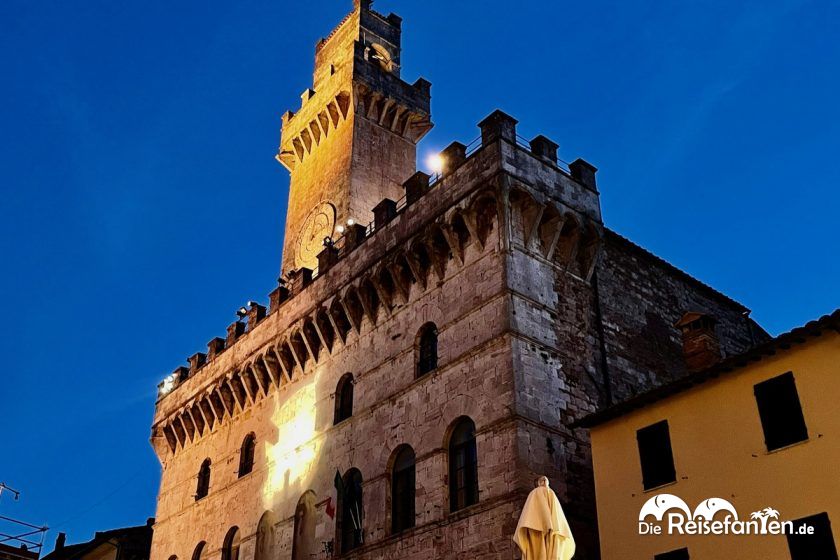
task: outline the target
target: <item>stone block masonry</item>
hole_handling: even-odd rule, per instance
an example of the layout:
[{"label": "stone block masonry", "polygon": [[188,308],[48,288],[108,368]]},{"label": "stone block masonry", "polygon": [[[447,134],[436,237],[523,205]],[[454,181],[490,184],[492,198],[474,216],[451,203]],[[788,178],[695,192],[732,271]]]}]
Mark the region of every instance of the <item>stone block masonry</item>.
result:
[{"label": "stone block masonry", "polygon": [[[542,135],[523,145],[516,134],[516,120],[498,110],[480,123],[481,143],[471,149],[453,142],[441,177],[415,174],[415,144],[430,127],[429,82],[406,83],[399,75],[401,19],[372,11],[369,2],[358,2],[353,12],[317,47],[313,87],[304,92],[300,111],[285,114],[279,159],[292,175],[281,280],[266,309],[255,302],[223,338],[217,337],[162,384],[152,426],[152,444],[163,466],[151,560],[262,560],[342,557],[372,559],[510,559],[518,556],[510,539],[522,504],[537,475],[548,475],[565,508],[577,540],[579,560],[599,557],[590,449],[585,430],[569,428],[575,420],[615,400],[686,374],[676,322],[688,311],[714,316],[722,353],[737,353],[765,336],[740,305],[603,227],[595,167],[582,160],[561,168],[556,143]],[[398,478],[397,458],[408,445],[413,453],[410,478]],[[251,434],[256,440],[252,471],[243,473],[244,440]],[[209,492],[197,500],[199,469],[210,461]],[[395,528],[395,510],[411,505],[411,523]],[[335,489],[336,472],[343,477],[344,494]],[[349,512],[349,492],[362,496]],[[468,498],[472,482],[478,486],[475,499]]]}]

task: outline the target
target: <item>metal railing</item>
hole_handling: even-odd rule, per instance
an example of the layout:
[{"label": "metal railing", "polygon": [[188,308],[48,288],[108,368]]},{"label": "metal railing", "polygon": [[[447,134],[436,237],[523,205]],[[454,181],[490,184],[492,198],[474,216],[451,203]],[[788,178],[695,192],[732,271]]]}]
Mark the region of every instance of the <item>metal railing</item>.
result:
[{"label": "metal railing", "polygon": [[468,158],[480,148],[483,146],[482,141],[481,135],[480,135],[474,139],[466,145],[466,157]]},{"label": "metal railing", "polygon": [[[336,250],[335,260],[341,260],[350,250],[354,250],[374,234],[377,230],[375,220],[364,226],[364,235],[351,248],[347,247],[348,237],[346,231],[336,238],[325,238],[324,243],[325,248],[329,246]],[[290,278],[287,286],[290,292],[289,297],[293,297],[304,289],[309,283],[304,284],[304,278],[299,275],[294,278]],[[481,134],[468,143],[465,147],[465,158],[468,159],[484,146]],[[158,387],[160,397],[169,393],[181,382],[169,375]],[[407,195],[404,195],[395,202],[395,215],[387,222],[389,223],[403,212],[408,206]],[[533,150],[531,146],[531,141],[516,133],[515,140],[515,145],[533,154]],[[560,171],[571,177],[570,164],[558,157],[551,161]],[[430,177],[428,190],[438,187],[446,176],[436,172]],[[322,276],[320,266],[315,266],[311,273],[311,282]]]},{"label": "metal railing", "polygon": [[[520,147],[530,152],[533,152],[531,145],[529,140],[518,134],[516,134],[516,144]],[[570,174],[569,163],[558,157],[552,162],[560,169],[567,174]]]}]

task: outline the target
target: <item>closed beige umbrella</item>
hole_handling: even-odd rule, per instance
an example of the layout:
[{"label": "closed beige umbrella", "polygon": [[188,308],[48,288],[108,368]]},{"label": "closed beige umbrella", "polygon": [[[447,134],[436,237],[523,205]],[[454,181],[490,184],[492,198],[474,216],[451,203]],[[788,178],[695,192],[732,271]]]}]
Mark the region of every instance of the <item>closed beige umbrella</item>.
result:
[{"label": "closed beige umbrella", "polygon": [[548,479],[544,476],[539,478],[537,487],[529,493],[520,517],[513,539],[522,552],[522,560],[568,560],[573,557],[575,550],[575,542],[557,496],[549,486]]}]

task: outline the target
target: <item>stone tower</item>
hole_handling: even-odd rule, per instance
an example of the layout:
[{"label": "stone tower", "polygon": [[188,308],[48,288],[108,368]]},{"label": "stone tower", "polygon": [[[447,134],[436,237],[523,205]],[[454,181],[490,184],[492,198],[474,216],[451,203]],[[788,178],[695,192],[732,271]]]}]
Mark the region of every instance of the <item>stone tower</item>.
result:
[{"label": "stone tower", "polygon": [[498,110],[479,122],[480,136],[468,144],[453,142],[442,152],[442,172],[433,179],[415,169],[415,144],[429,129],[429,83],[421,79],[411,86],[400,79],[400,17],[379,14],[363,1],[317,46],[314,80],[296,114],[285,114],[278,160],[292,173],[282,271],[287,277],[269,295],[267,307],[251,301],[222,338],[217,336],[160,384],[150,439],[162,466],[151,560],[266,560],[517,559],[511,538],[522,506],[536,476],[547,475],[561,500],[578,545],[576,560],[599,558],[589,437],[573,423],[596,409],[688,373],[678,322],[689,310],[714,319],[720,352],[729,356],[756,342],[745,308],[608,229],[602,221],[595,167],[580,159],[567,165],[558,158],[558,144],[543,135],[522,141],[514,118]]},{"label": "stone tower", "polygon": [[301,94],[301,106],[297,112],[287,111],[282,118],[282,137],[277,159],[291,174],[282,267],[283,274],[304,268],[315,269],[325,238],[339,237],[348,221],[364,224],[373,221],[372,208],[384,198],[400,199],[404,180],[414,173],[416,164],[416,144],[430,129],[430,83],[421,78],[411,85],[400,79],[401,18],[393,14],[384,16],[370,9],[371,1],[355,1],[355,8],[328,36],[317,43],[312,87]]}]

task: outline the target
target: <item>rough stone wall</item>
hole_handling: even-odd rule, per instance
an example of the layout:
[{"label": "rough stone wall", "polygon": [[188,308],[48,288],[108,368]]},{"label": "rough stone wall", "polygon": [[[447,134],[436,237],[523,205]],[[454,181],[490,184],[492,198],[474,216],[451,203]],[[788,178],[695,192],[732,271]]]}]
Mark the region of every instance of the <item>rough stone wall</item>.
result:
[{"label": "rough stone wall", "polygon": [[[334,495],[334,472],[358,467],[364,477],[365,548],[355,555],[366,558],[510,558],[512,554],[509,536],[515,525],[517,504],[511,465],[516,464],[516,428],[511,416],[513,398],[511,342],[506,333],[507,300],[503,283],[501,241],[497,222],[482,246],[471,240],[464,248],[462,265],[450,256],[441,279],[431,275],[426,286],[411,284],[407,301],[375,324],[365,317],[358,332],[350,332],[346,342],[293,380],[171,453],[165,452],[152,559],[189,558],[198,542],[207,541],[206,557],[219,558],[224,537],[231,526],[238,526],[243,538],[240,558],[254,558],[257,524],[269,509],[280,519],[274,531],[276,558],[290,558],[295,505],[303,492],[313,489],[317,497],[317,543],[333,540],[336,524],[325,514],[326,498]],[[477,424],[480,500],[477,505],[451,515],[448,511],[446,434],[453,421],[466,414]],[[178,408],[189,392],[198,390],[202,376],[213,377],[213,371],[235,367],[276,328],[301,304],[295,301],[317,289],[328,293],[344,280],[341,267],[359,264],[347,259],[263,323],[180,386],[158,405],[159,418]],[[389,461],[397,445],[409,443],[417,454],[417,526],[397,537],[390,535]],[[428,320],[436,322],[439,332],[439,369],[419,379],[414,379],[415,335]],[[351,371],[356,379],[353,417],[333,427],[334,393],[340,376]],[[258,442],[254,473],[237,478],[240,442],[252,431]],[[213,462],[210,495],[196,502],[194,497],[198,467],[206,457]],[[413,231],[407,215],[378,233],[382,239]],[[437,212],[432,197],[409,209],[418,221]],[[367,243],[358,249],[355,262],[383,257],[378,246]]]},{"label": "rough stone wall", "polygon": [[[431,126],[429,119],[429,84],[423,80],[411,86],[399,79],[400,21],[396,16],[385,17],[366,8],[357,8],[324,40],[317,45],[312,87],[302,93],[300,109],[283,115],[282,136],[278,159],[291,172],[289,205],[287,210],[282,269],[285,273],[296,268],[295,255],[298,236],[312,210],[320,203],[331,203],[336,211],[336,224],[344,224],[349,218],[364,224],[372,221],[372,208],[384,198],[398,199],[401,195],[401,185],[416,169],[416,142]],[[373,43],[386,45],[396,65],[388,72],[372,57],[371,47]],[[337,237],[339,232],[329,229],[317,232],[318,237]]]},{"label": "rough stone wall", "polygon": [[606,350],[614,400],[618,401],[686,374],[681,335],[674,325],[686,312],[695,311],[710,315],[717,320],[716,332],[724,356],[740,353],[768,336],[748,318],[746,308],[710,288],[690,279],[684,274],[617,234],[609,231],[605,236],[604,251],[597,274],[603,318]]},{"label": "rough stone wall", "polygon": [[[511,142],[497,139],[483,146],[386,225],[378,225],[372,236],[204,367],[200,368],[157,404],[156,426],[162,426],[227,371],[239,369],[298,320],[357,280],[421,238],[431,249],[429,231],[449,232],[450,247],[433,259],[426,280],[407,283],[405,300],[396,299],[374,316],[361,315],[360,324],[331,349],[292,373],[292,378],[173,451],[156,444],[164,466],[152,560],[188,556],[200,540],[208,542],[207,557],[218,557],[226,530],[237,525],[243,534],[242,559],[253,559],[257,524],[267,510],[279,519],[273,534],[275,558],[290,558],[295,506],[305,491],[314,490],[317,502],[316,541],[320,544],[335,538],[335,522],[325,514],[335,472],[358,467],[364,479],[365,546],[350,556],[362,558],[516,558],[510,540],[519,509],[537,474],[549,476],[567,511],[583,559],[598,557],[590,451],[585,431],[569,428],[575,420],[605,404],[609,391],[615,399],[683,373],[674,323],[687,310],[705,312],[718,318],[721,347],[732,353],[751,342],[750,325],[742,316],[743,308],[602,227],[596,192]],[[476,421],[479,464],[479,503],[453,515],[448,508],[446,437],[448,428],[463,414]],[[417,456],[416,527],[397,536],[390,534],[389,465],[395,448],[410,443]],[[438,325],[440,365],[436,372],[414,380],[415,334],[429,320]],[[337,380],[348,371],[355,377],[354,417],[333,427]],[[259,441],[255,471],[239,480],[237,472],[240,443],[252,431]],[[199,465],[208,456],[214,462],[210,495],[196,503],[193,497]],[[453,236],[454,216],[464,211],[470,230]],[[602,361],[599,304],[609,375],[605,376]],[[483,243],[473,236],[483,224],[490,224]],[[493,204],[482,206],[481,192],[492,193]]]},{"label": "rough stone wall", "polygon": [[[540,473],[549,476],[563,504],[579,546],[576,558],[597,558],[599,554],[590,447],[586,431],[569,427],[577,420],[614,400],[654,387],[686,372],[680,332],[674,325],[688,310],[708,313],[718,320],[717,334],[726,353],[740,352],[763,333],[744,316],[745,308],[601,226],[599,214],[586,197],[565,193],[566,183],[553,179],[550,168],[530,163],[510,168],[512,185],[506,281],[511,296],[511,327],[520,468],[517,473],[518,488],[524,493]],[[602,232],[590,243],[584,240],[588,226]],[[606,372],[601,348],[606,349]],[[520,150],[517,165],[526,153]],[[593,243],[598,249],[586,252]],[[560,208],[551,215],[549,209]]]},{"label": "rough stone wall", "polygon": [[[270,560],[291,558],[296,504],[307,491],[315,492],[317,550],[336,537],[336,522],[327,515],[328,499],[335,500],[334,475],[355,467],[362,473],[365,545],[350,558],[458,558],[504,560],[518,557],[510,539],[522,504],[537,475],[548,475],[562,502],[577,540],[579,560],[599,558],[589,441],[584,430],[569,425],[598,407],[684,374],[679,332],[672,325],[688,310],[714,315],[723,351],[737,353],[762,334],[743,315],[743,308],[603,227],[593,168],[580,160],[561,170],[549,140],[539,136],[524,148],[515,135],[516,120],[498,111],[480,123],[483,144],[467,157],[463,145],[453,144],[445,176],[432,185],[422,185],[420,196],[352,247],[342,246],[336,261],[313,278],[298,277],[289,299],[272,301],[271,312],[202,363],[200,359],[156,407],[152,441],[163,467],[151,560],[191,557],[199,541],[208,543],[200,560],[218,559],[226,532],[236,525],[242,536],[241,560],[255,559],[258,522],[270,511]],[[409,85],[367,60],[357,33],[366,25],[393,47],[399,43],[399,19],[362,11],[350,15],[317,50],[316,92],[306,91],[299,114],[284,116],[284,139],[279,158],[292,172],[283,270],[292,268],[299,224],[319,201],[336,204],[339,223],[350,217],[365,221],[382,197],[401,198],[400,184],[415,168],[414,142],[428,129],[428,82]],[[449,513],[447,439],[451,425],[463,415],[476,422],[480,502],[459,512]],[[390,464],[399,445],[410,444],[416,455],[416,526],[396,536],[390,532]],[[415,380],[416,334],[430,320],[439,331],[439,366],[434,372]],[[333,426],[336,384],[349,371],[354,380],[353,417]],[[255,471],[239,479],[239,447],[248,433],[256,434]],[[198,468],[207,457],[213,462],[209,496],[194,501]],[[302,152],[293,141],[318,135],[312,125],[330,105],[326,134]],[[342,92],[349,95],[346,113],[334,118]],[[348,332],[339,335],[336,314],[346,318]],[[394,289],[383,289],[383,278],[390,278]],[[332,342],[321,331],[335,330]]]},{"label": "rough stone wall", "polygon": [[360,223],[368,223],[373,221],[372,209],[384,199],[399,200],[404,194],[402,183],[411,176],[416,168],[416,148],[413,142],[387,130],[366,118],[357,115],[357,123],[354,130],[352,163],[353,167],[349,214]]}]

